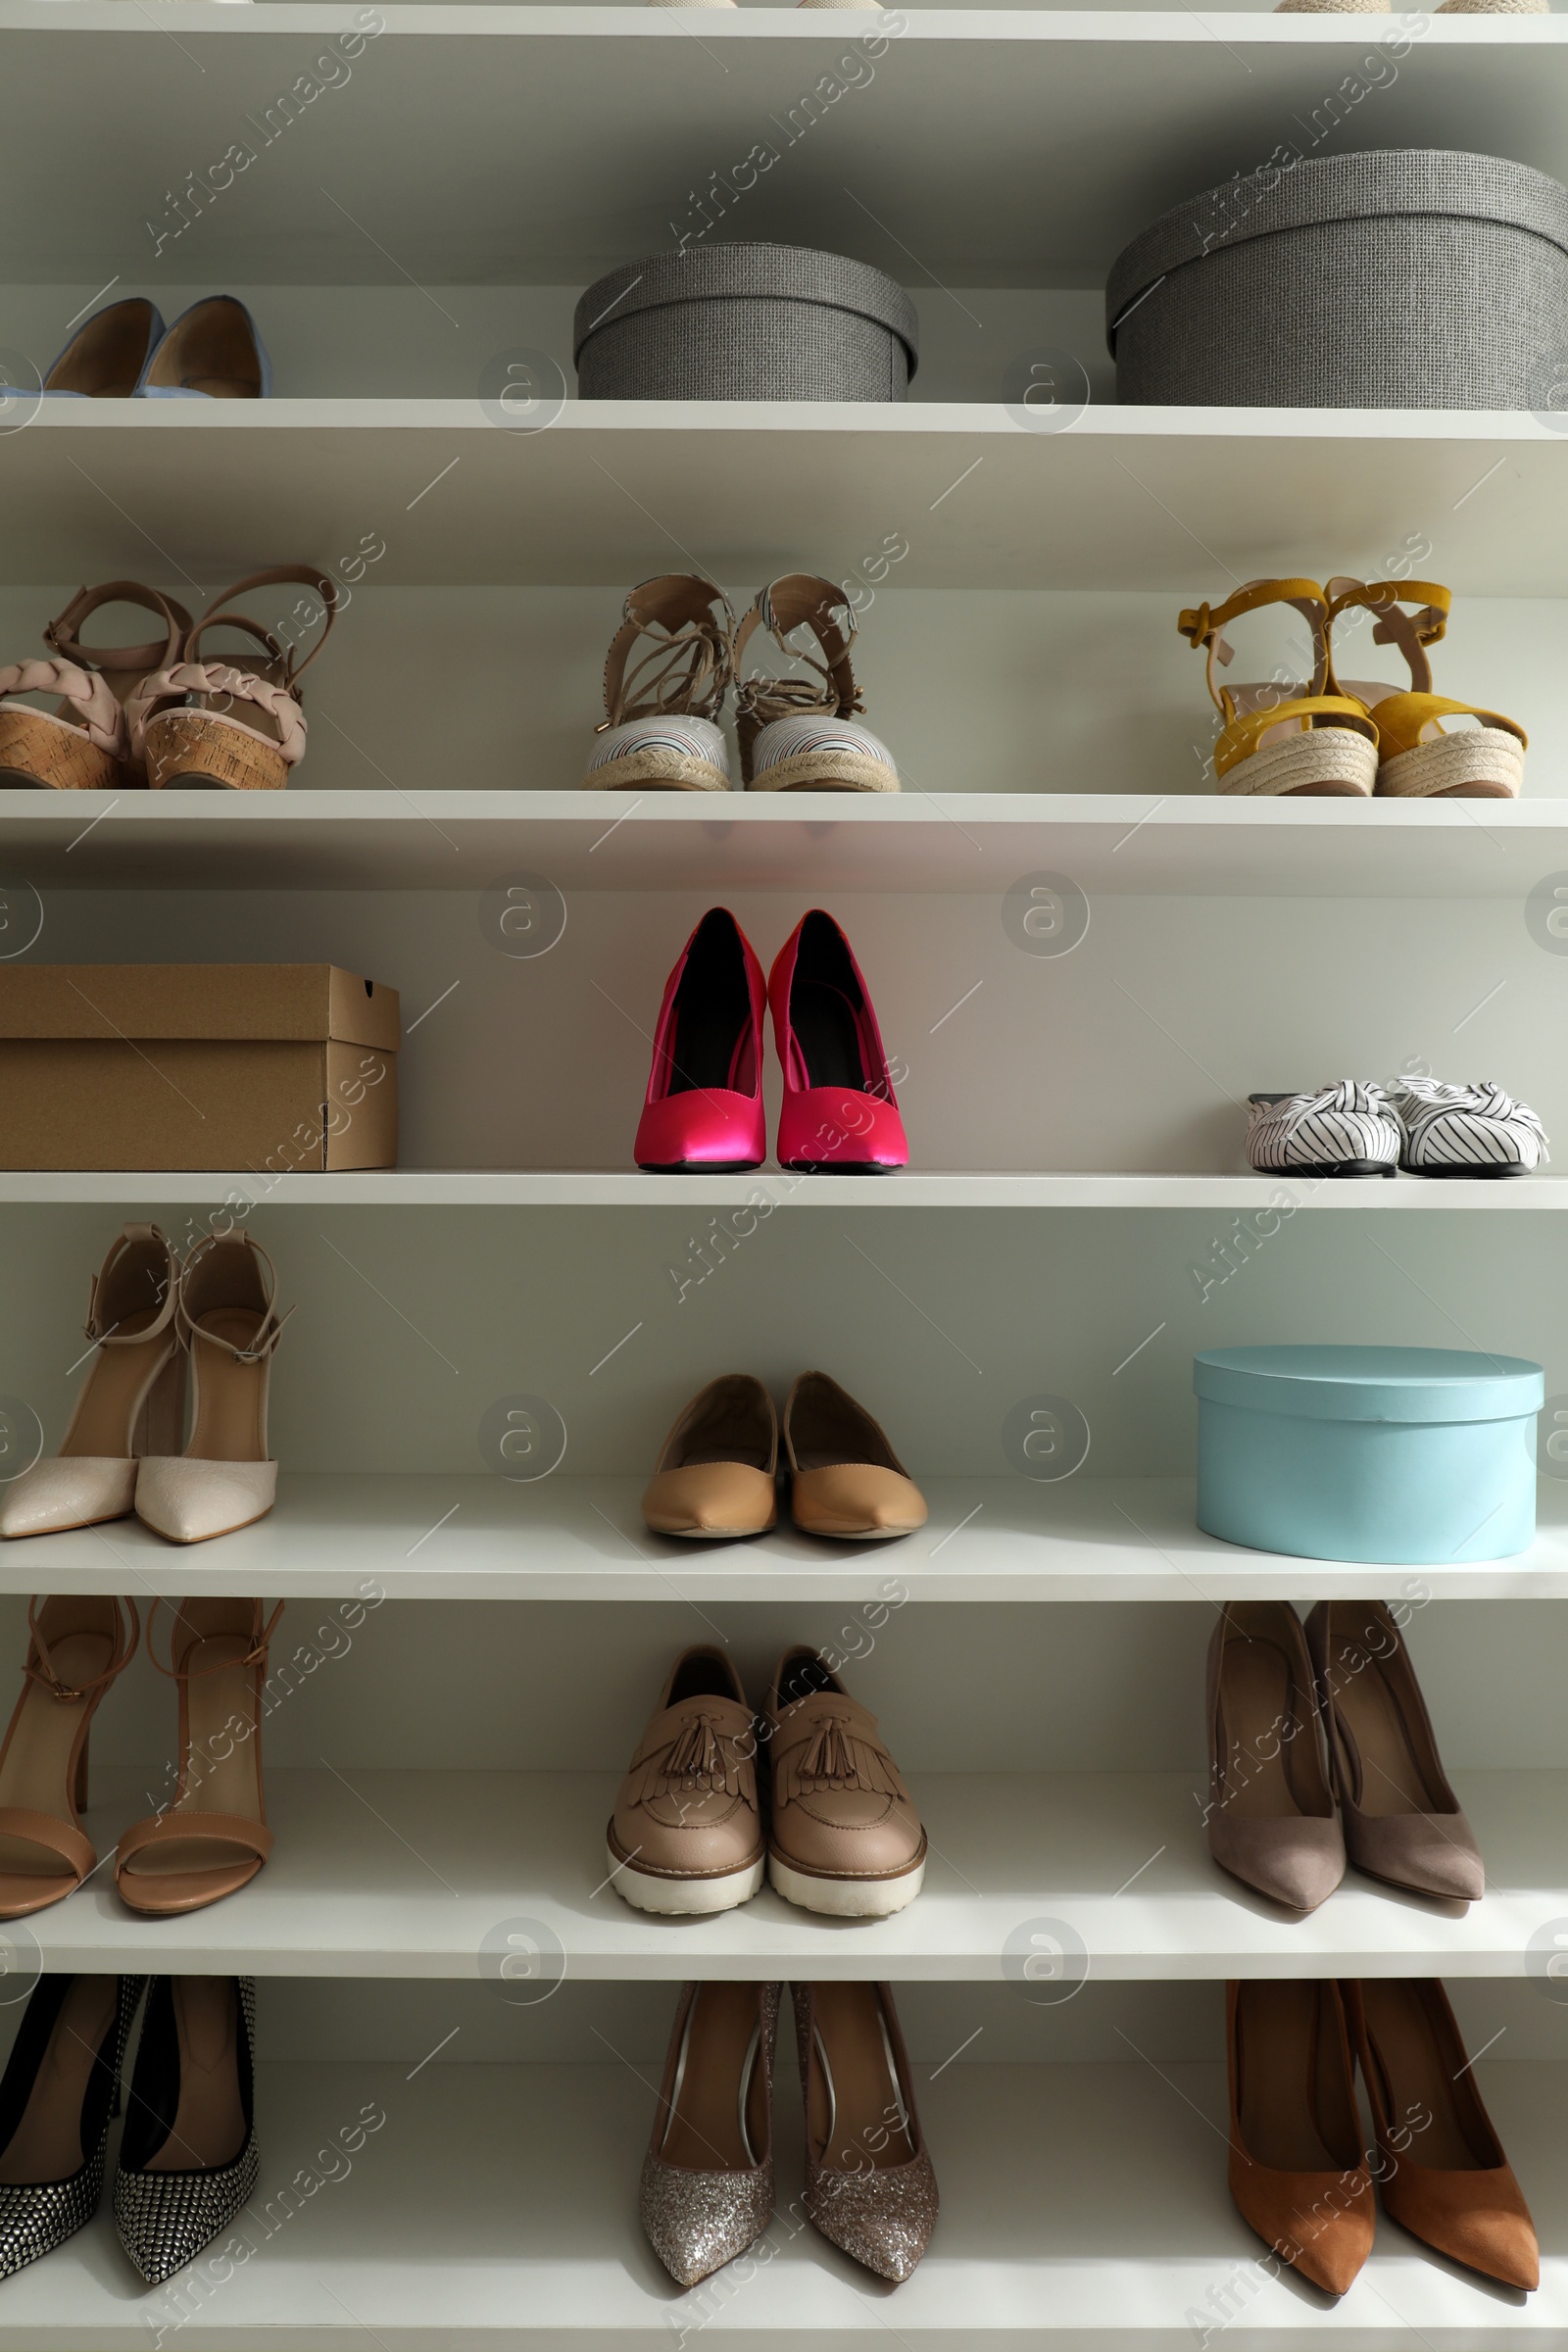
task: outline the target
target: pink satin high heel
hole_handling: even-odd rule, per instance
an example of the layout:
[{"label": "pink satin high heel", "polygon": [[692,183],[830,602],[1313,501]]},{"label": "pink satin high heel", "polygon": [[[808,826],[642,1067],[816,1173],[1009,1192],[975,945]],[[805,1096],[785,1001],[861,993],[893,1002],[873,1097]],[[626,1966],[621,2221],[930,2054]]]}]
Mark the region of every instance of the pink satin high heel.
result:
[{"label": "pink satin high heel", "polygon": [[821,909],[807,913],[774,962],[767,986],[775,1042],[784,1080],[777,1148],[780,1166],[805,1172],[878,1173],[907,1165],[908,1150],[874,1009],[850,945],[836,922]]},{"label": "pink satin high heel", "polygon": [[657,1028],[651,1073],[633,1152],[638,1167],[651,1172],[733,1172],[759,1167],[765,1157],[766,1142],[761,1081],[762,1024],[766,987],[759,960],[729,909],[715,906],[701,919],[669,976]]}]

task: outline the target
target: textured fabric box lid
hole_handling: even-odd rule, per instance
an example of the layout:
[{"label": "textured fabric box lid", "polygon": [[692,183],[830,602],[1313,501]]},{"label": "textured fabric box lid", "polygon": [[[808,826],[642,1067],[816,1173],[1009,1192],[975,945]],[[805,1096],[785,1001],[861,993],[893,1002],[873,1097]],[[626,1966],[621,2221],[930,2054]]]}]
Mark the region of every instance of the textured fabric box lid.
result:
[{"label": "textured fabric box lid", "polygon": [[1346,1346],[1232,1347],[1199,1353],[1194,1358],[1194,1389],[1200,1397],[1261,1412],[1313,1419],[1367,1422],[1433,1423],[1519,1418],[1539,1410],[1544,1400],[1544,1369],[1527,1359],[1456,1349]]},{"label": "textured fabric box lid", "polygon": [[309,1041],[336,1040],[396,1053],[400,1038],[399,993],[327,964],[14,964],[0,967],[0,1040],[97,1039],[103,1038]]},{"label": "textured fabric box lid", "polygon": [[1162,216],[1129,244],[1113,263],[1106,286],[1107,344],[1113,354],[1120,320],[1154,284],[1220,246],[1335,220],[1412,215],[1500,222],[1540,236],[1568,254],[1568,188],[1540,171],[1508,161],[1460,151],[1410,149],[1304,159],[1275,172],[1270,187],[1260,172],[1205,191]]},{"label": "textured fabric box lid", "polygon": [[573,327],[574,363],[595,330],[613,317],[617,322],[638,312],[717,297],[790,300],[838,309],[872,319],[896,335],[906,347],[911,378],[917,366],[918,334],[915,309],[904,287],[870,265],[818,250],[761,242],[750,244],[701,244],[631,262],[604,275],[586,290],[575,308]]}]

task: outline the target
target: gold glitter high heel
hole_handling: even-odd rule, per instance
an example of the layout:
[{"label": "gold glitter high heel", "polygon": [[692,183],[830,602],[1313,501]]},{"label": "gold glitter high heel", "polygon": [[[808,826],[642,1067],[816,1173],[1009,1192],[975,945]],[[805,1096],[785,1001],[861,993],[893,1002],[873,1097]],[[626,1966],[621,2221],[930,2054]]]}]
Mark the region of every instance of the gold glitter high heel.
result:
[{"label": "gold glitter high heel", "polygon": [[793,1986],[797,2041],[807,2118],[805,2211],[820,2233],[873,2273],[897,2282],[909,2278],[929,2244],[938,2214],[938,2190],[915,2107],[911,2077],[890,1986],[884,1984],[829,1983]]},{"label": "gold glitter high heel", "polygon": [[746,2250],[768,2226],[774,2201],[771,2119],[772,2071],[781,1986],[776,1984],[707,1983],[686,1984],[676,2013],[653,2132],[641,2178],[640,2208],[644,2230],[654,2250],[678,2285],[693,2286]]}]

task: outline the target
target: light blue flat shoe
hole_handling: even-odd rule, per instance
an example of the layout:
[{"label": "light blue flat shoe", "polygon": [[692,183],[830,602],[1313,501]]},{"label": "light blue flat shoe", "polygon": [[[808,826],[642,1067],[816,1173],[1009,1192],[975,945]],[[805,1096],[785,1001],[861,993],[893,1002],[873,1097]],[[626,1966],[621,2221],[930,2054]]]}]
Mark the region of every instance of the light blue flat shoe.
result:
[{"label": "light blue flat shoe", "polygon": [[134,396],[150,360],[166,333],[164,318],[150,299],[125,298],[105,307],[85,322],[61,351],[40,383],[23,387],[0,383],[0,397],[122,398]]},{"label": "light blue flat shoe", "polygon": [[220,295],[198,300],[169,327],[148,357],[135,387],[135,396],[150,399],[267,398],[271,388],[271,366],[248,309],[233,296]]}]

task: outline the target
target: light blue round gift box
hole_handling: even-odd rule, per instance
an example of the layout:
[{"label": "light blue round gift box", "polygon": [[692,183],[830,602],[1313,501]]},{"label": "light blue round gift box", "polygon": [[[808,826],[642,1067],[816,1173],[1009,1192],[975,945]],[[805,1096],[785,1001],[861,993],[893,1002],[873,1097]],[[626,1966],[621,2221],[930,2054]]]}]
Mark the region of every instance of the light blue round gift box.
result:
[{"label": "light blue round gift box", "polygon": [[1278,1346],[1210,1349],[1195,1356],[1194,1386],[1200,1400],[1198,1524],[1204,1532],[1242,1546],[1313,1558],[1396,1565],[1439,1565],[1508,1557],[1529,1547],[1535,1535],[1535,1419],[1545,1397],[1543,1369],[1528,1360],[1462,1350],[1376,1347]]}]

